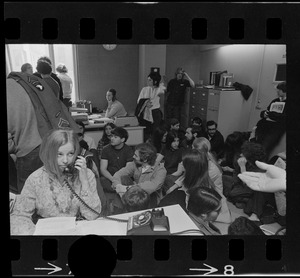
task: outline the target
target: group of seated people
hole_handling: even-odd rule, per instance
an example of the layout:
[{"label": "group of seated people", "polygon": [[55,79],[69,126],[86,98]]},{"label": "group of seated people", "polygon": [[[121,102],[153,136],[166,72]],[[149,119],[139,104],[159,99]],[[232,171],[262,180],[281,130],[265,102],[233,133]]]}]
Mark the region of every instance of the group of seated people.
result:
[{"label": "group of seated people", "polygon": [[[248,187],[240,175],[249,172],[266,172],[257,166],[256,161],[268,162],[262,144],[250,141],[250,132],[235,132],[227,137],[225,142],[214,121],[208,121],[205,129],[200,118],[196,118],[186,130],[182,132],[178,119],[172,119],[167,125],[163,122],[154,132],[151,138],[133,148],[127,145],[128,133],[124,128],[114,126],[113,122],[105,125],[103,135],[97,146],[85,135],[83,126],[82,133],[78,134],[69,129],[54,130],[44,137],[40,149],[40,157],[44,165],[31,174],[26,181],[21,193],[17,198],[11,214],[11,233],[16,235],[21,234],[33,234],[35,227],[35,223],[40,217],[75,216],[79,219],[93,220],[99,217],[171,205],[179,204],[194,222],[204,235],[221,235],[220,230],[213,224],[218,222],[228,224],[228,234],[263,234],[257,226],[267,204],[276,208],[274,193],[256,191]],[[231,201],[249,215],[249,219],[242,217],[233,221],[228,206],[227,200]]]}]

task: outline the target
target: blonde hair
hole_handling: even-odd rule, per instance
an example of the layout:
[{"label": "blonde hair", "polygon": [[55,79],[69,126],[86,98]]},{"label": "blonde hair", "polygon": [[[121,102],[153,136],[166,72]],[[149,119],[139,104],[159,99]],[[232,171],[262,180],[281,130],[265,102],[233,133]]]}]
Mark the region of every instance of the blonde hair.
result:
[{"label": "blonde hair", "polygon": [[219,169],[222,172],[220,165],[217,162],[215,158],[211,152],[210,153],[211,148],[211,144],[210,144],[209,140],[204,137],[198,137],[200,138],[195,138],[192,145],[193,145],[194,148],[205,153],[207,157],[207,159],[213,162]]},{"label": "blonde hair", "polygon": [[62,146],[69,143],[73,144],[74,150],[74,162],[80,151],[80,147],[79,143],[78,136],[72,129],[59,129],[57,130],[52,130],[47,133],[43,138],[39,153],[41,161],[43,162],[45,168],[49,174],[60,180],[62,177],[62,172],[58,165],[57,160],[58,149]]}]

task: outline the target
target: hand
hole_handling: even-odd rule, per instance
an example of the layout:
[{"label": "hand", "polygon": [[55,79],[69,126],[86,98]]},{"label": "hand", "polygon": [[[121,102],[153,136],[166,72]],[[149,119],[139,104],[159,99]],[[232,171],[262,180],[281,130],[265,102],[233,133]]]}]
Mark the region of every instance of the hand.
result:
[{"label": "hand", "polygon": [[264,113],[264,118],[268,118],[269,111],[266,110]]},{"label": "hand", "polygon": [[152,101],[148,101],[146,105],[149,109],[150,108],[153,106],[151,102]]},{"label": "hand", "polygon": [[116,189],[115,189],[117,193],[118,193],[121,198],[122,198],[122,197],[125,193],[127,190],[127,186],[121,185],[123,184],[118,184],[117,186],[116,184]]},{"label": "hand", "polygon": [[238,164],[241,170],[241,172],[242,172],[246,171],[245,164],[246,166],[247,160],[245,157],[240,157],[237,161]]},{"label": "hand", "polygon": [[87,175],[87,170],[86,159],[82,156],[78,156],[75,162],[75,168],[78,170],[79,174],[79,178],[82,183],[86,182],[88,180]]},{"label": "hand", "polygon": [[223,168],[222,166],[222,170],[225,172],[234,172],[234,168],[233,170],[232,168],[228,166],[224,166]]},{"label": "hand", "polygon": [[256,161],[256,165],[261,169],[266,171],[266,173],[248,172],[241,173],[237,176],[249,187],[253,190],[258,191],[265,192],[269,192],[286,191],[286,171],[276,166],[267,164],[262,162]]}]

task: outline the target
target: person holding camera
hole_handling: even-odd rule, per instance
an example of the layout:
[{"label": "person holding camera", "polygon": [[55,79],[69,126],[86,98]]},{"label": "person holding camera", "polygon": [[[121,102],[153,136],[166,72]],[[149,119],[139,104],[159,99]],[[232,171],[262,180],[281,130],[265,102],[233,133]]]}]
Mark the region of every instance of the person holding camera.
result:
[{"label": "person holding camera", "polygon": [[167,86],[166,112],[166,119],[177,118],[180,122],[181,114],[181,109],[184,103],[186,88],[191,87],[195,88],[195,84],[194,82],[186,72],[180,67],[176,70],[175,74],[175,78],[170,80]]},{"label": "person holding camera", "polygon": [[[70,129],[60,129],[50,131],[43,139],[40,149],[40,157],[44,165],[31,174],[27,179],[21,193],[18,197],[11,215],[10,222],[12,235],[30,235],[34,233],[36,221],[40,218],[57,217],[78,217],[90,220],[96,219],[101,211],[101,203],[97,193],[96,181],[95,176],[91,170],[87,168],[86,162],[85,158],[79,155],[80,148],[77,134]],[[71,173],[66,174],[68,169]]]}]

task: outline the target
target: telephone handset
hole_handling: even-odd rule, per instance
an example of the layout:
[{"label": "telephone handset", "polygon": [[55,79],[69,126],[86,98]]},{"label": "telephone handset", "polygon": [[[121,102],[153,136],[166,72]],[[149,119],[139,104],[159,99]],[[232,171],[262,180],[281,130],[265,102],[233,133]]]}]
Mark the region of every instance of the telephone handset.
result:
[{"label": "telephone handset", "polygon": [[127,235],[169,235],[170,233],[169,221],[167,216],[165,216],[163,208],[160,208],[156,209],[152,209],[152,211],[147,211],[140,214],[136,215],[133,216],[128,219],[127,228]]},{"label": "telephone handset", "polygon": [[[73,175],[78,171],[75,167],[75,163],[76,161],[73,163],[68,165],[64,170],[64,174],[72,176]],[[85,149],[83,148],[80,154],[80,156],[83,156],[85,158],[94,156],[93,155],[93,154]]]}]

